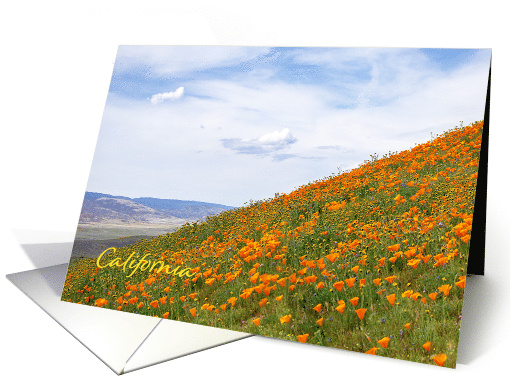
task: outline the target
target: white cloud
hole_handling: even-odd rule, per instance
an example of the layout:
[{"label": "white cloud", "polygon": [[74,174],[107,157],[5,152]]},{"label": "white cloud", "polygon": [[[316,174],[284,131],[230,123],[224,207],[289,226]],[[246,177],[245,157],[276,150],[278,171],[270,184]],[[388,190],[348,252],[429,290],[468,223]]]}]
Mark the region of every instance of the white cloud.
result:
[{"label": "white cloud", "polygon": [[271,145],[276,146],[289,144],[294,142],[295,139],[290,132],[290,128],[285,128],[280,131],[274,131],[271,133],[265,134],[258,138],[258,142],[264,145]]},{"label": "white cloud", "polygon": [[[297,141],[295,137],[290,132],[290,128],[285,128],[280,131],[275,131],[263,135],[256,139],[246,140],[238,138],[229,138],[221,140],[224,147],[242,154],[246,154],[265,155],[272,154],[291,145]],[[291,157],[295,157],[295,155],[287,155],[279,154],[280,161]]]},{"label": "white cloud", "polygon": [[169,100],[173,101],[179,99],[183,96],[184,92],[184,87],[179,87],[179,88],[174,91],[175,92],[159,93],[154,95],[150,98],[150,102],[153,104],[158,104],[164,102],[165,100]]}]

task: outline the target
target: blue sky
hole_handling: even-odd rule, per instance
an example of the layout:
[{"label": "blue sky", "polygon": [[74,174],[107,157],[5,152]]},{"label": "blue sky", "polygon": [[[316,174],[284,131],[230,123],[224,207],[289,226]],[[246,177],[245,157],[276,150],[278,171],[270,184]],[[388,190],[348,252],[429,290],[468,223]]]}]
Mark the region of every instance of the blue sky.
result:
[{"label": "blue sky", "polygon": [[483,119],[484,104],[491,50],[340,48],[319,48],[119,46],[87,190],[134,197],[146,196],[203,201],[239,206],[249,201],[273,197],[278,192],[289,192],[299,186],[343,170],[355,168],[372,154],[403,150],[430,139],[431,133],[440,133],[457,125]]}]

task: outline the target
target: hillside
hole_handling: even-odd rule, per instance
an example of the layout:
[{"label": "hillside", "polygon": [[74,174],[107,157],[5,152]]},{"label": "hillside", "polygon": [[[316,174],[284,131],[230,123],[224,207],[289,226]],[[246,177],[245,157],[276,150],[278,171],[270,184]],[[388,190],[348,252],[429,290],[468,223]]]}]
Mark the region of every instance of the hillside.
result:
[{"label": "hillside", "polygon": [[80,217],[79,223],[115,223],[122,224],[127,223],[146,224],[150,223],[155,224],[166,224],[173,221],[177,221],[182,222],[203,219],[208,216],[223,212],[234,207],[210,203],[169,199],[161,199],[145,197],[139,198],[131,198],[100,193],[90,192],[86,192]]},{"label": "hillside", "polygon": [[354,170],[307,184],[291,192],[241,208],[229,210],[200,222],[185,225],[175,232],[108,252],[98,260],[83,259],[70,266],[62,296],[62,300],[303,342],[455,368],[468,254],[483,121],[469,126],[453,129],[430,141],[408,150],[367,161]]}]

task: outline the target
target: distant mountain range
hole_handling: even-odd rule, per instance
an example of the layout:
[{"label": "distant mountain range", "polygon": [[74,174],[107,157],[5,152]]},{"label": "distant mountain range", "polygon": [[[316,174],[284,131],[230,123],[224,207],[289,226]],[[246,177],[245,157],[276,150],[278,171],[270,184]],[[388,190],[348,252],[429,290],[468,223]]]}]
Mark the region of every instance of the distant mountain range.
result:
[{"label": "distant mountain range", "polygon": [[203,219],[207,216],[217,214],[235,207],[196,201],[191,201],[171,199],[160,199],[148,197],[134,198],[125,197],[93,192],[86,192],[80,217],[79,223],[104,223],[127,224],[164,224],[171,221],[181,220],[190,221]]}]

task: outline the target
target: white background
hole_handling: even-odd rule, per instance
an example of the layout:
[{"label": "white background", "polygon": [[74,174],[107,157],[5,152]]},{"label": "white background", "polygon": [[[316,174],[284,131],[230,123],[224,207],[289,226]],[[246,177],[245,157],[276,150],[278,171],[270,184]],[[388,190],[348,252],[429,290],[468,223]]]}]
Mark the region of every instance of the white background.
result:
[{"label": "white background", "polygon": [[[213,44],[287,46],[439,47],[493,49],[491,121],[487,218],[486,277],[477,281],[477,292],[471,295],[469,320],[463,328],[469,329],[469,334],[461,335],[461,345],[467,347],[456,370],[452,370],[308,345],[254,337],[124,375],[123,380],[177,379],[248,380],[292,380],[373,378],[379,380],[405,381],[480,380],[508,374],[510,270],[508,266],[509,222],[507,150],[510,64],[508,42],[504,37],[509,31],[504,2],[430,1],[416,5],[408,1],[334,2],[306,2],[307,6],[279,5],[276,1],[236,2],[231,5],[224,1],[188,1],[170,7],[167,2],[101,1],[74,2],[68,1],[18,1],[2,7],[0,14],[0,49],[1,208],[1,275],[35,268],[18,245],[20,230],[62,231],[61,240],[72,240],[81,207],[118,45],[127,44]],[[68,380],[113,380],[116,375],[6,280],[2,277],[0,308],[2,338],[0,374],[18,380],[41,379]]]}]

